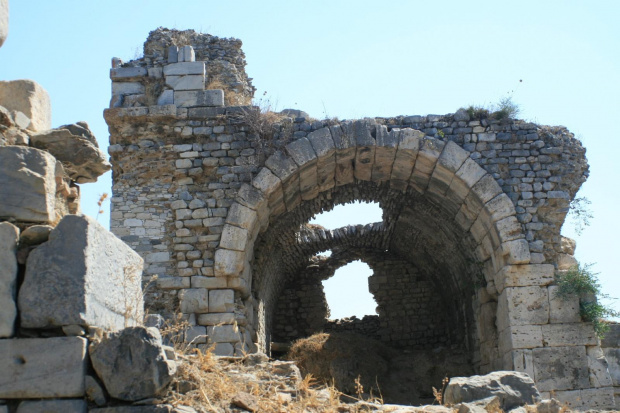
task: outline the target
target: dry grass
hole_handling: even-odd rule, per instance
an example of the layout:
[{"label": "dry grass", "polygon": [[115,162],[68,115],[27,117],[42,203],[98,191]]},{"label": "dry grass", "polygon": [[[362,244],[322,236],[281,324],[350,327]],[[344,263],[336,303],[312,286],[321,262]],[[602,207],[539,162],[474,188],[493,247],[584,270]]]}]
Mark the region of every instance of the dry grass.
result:
[{"label": "dry grass", "polygon": [[239,91],[232,89],[226,84],[221,81],[219,77],[213,77],[206,86],[206,90],[211,90],[220,89],[224,91],[224,98],[226,106],[245,106],[251,104],[251,98],[242,94]]}]

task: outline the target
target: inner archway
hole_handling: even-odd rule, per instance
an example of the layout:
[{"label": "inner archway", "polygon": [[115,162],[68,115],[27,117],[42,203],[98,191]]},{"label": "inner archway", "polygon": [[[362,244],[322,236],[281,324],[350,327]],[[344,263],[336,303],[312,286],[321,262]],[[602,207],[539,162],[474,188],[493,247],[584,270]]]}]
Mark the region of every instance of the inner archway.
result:
[{"label": "inner archway", "polygon": [[377,315],[376,310],[377,304],[368,287],[368,280],[372,273],[372,269],[366,264],[360,260],[356,260],[337,269],[332,277],[322,282],[329,310],[329,318],[333,320],[356,317],[360,319],[367,315]]}]

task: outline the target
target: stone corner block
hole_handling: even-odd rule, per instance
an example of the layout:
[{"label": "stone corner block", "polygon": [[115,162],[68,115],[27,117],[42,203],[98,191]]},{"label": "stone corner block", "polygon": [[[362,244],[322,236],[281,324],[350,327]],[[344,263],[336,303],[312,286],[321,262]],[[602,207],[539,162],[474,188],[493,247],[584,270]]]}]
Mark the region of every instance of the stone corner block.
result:
[{"label": "stone corner block", "polygon": [[235,304],[234,299],[234,291],[231,289],[222,289],[218,290],[209,290],[209,313],[226,313],[234,311]]},{"label": "stone corner block", "polygon": [[234,276],[233,277],[239,276],[244,267],[245,259],[245,252],[239,251],[235,251],[221,248],[216,250],[215,255],[215,264],[214,268],[215,276],[222,277]]},{"label": "stone corner block", "polygon": [[549,309],[548,292],[546,287],[532,286],[526,287],[515,287],[505,288],[500,295],[498,299],[497,322],[498,330],[502,331],[506,328],[513,326],[532,325],[538,325],[547,324],[549,319]]},{"label": "stone corner block", "polygon": [[41,131],[51,129],[51,107],[50,98],[46,90],[40,85],[32,80],[15,80],[11,81],[0,81],[0,105],[11,111],[18,111],[24,113],[30,120],[29,130],[34,131]]},{"label": "stone corner block", "polygon": [[48,242],[42,244],[30,253],[27,261],[25,278],[18,295],[21,325],[27,328],[46,328],[70,325],[95,326],[108,330],[116,330],[141,323],[143,316],[143,299],[141,287],[143,260],[137,253],[91,218],[86,216],[66,215],[50,234]]}]

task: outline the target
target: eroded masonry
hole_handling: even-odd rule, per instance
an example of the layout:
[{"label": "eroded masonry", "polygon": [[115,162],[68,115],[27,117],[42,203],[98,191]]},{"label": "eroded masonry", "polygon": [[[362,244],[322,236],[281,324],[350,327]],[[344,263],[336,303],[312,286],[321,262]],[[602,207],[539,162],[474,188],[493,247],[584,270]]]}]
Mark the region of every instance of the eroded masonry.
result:
[{"label": "eroded masonry", "polygon": [[[466,358],[465,373],[513,370],[527,372],[546,396],[552,391],[560,399],[613,404],[614,386],[601,348],[591,325],[580,320],[578,298],[564,302],[554,297],[554,275],[574,264],[574,242],[559,236],[570,202],[589,173],[584,148],[566,128],[544,126],[513,119],[496,120],[462,111],[446,115],[404,116],[347,121],[315,120],[303,112],[290,110],[268,115],[249,104],[255,90],[245,72],[241,41],[194,33],[160,29],[152,32],[144,45],[144,57],[127,63],[113,60],[111,107],[104,112],[110,131],[110,152],[113,168],[112,231],[145,258],[144,284],[147,292],[147,309],[170,317],[179,311],[192,326],[185,339],[201,348],[214,343],[218,354],[235,354],[258,349],[269,352],[272,343],[287,342],[319,331],[352,330],[377,338],[390,346],[412,352],[443,348]],[[360,259],[374,270],[367,283],[379,306],[379,315],[351,322],[326,320],[327,308],[321,283],[347,262]],[[378,202],[383,210],[383,222],[332,230],[306,225],[313,215],[353,201]],[[318,255],[331,249],[331,257]]]}]

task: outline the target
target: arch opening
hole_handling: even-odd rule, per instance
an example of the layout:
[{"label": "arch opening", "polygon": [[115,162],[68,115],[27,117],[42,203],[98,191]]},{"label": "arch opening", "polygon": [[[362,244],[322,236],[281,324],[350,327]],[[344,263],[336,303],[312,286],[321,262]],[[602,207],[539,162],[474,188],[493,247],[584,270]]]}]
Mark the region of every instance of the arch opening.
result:
[{"label": "arch opening", "polygon": [[369,289],[368,282],[369,278],[373,273],[370,267],[365,263],[359,260],[356,260],[337,269],[332,277],[322,282],[326,297],[329,313],[329,319],[334,320],[349,318],[362,318],[367,315],[377,315],[376,309],[377,304]]}]

